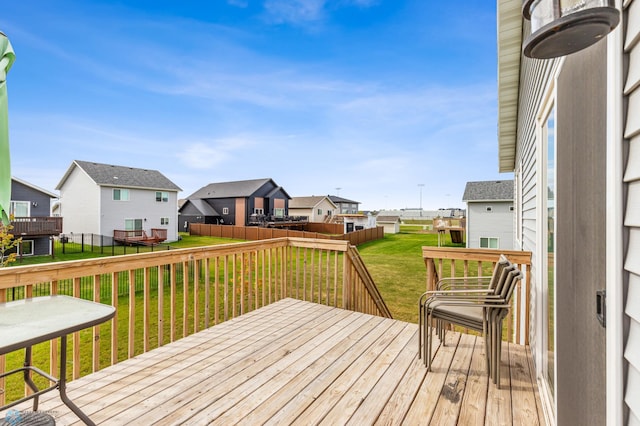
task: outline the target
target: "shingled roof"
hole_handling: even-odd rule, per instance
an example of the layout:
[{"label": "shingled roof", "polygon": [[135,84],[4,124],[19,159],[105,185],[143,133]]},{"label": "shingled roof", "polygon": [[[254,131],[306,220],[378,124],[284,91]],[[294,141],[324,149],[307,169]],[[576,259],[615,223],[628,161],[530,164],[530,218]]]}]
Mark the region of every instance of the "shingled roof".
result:
[{"label": "shingled roof", "polygon": [[274,191],[281,189],[287,196],[289,195],[270,178],[264,178],[262,179],[258,179],[238,181],[215,183],[211,183],[201,188],[189,196],[188,199],[201,199],[224,198],[249,197],[269,182],[273,183],[274,187]]},{"label": "shingled roof", "polygon": [[58,190],[60,189],[74,168],[77,167],[81,169],[99,186],[114,186],[126,188],[134,188],[164,190],[181,191],[181,188],[176,185],[157,170],[153,170],[113,165],[84,161],[74,160],[56,188]]},{"label": "shingled roof", "polygon": [[333,205],[333,203],[328,196],[305,196],[301,197],[294,197],[290,200],[289,205],[289,209],[296,208],[313,208],[325,199],[328,199]]},{"label": "shingled roof", "polygon": [[513,180],[501,180],[499,181],[484,181],[468,182],[466,185],[462,201],[468,202],[491,201],[513,201],[514,197],[514,191]]}]

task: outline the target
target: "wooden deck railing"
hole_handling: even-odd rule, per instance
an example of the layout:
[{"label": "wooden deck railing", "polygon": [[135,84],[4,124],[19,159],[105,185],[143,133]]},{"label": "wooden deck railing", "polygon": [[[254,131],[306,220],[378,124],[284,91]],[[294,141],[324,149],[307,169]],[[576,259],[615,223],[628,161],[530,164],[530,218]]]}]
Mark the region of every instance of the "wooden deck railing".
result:
[{"label": "wooden deck railing", "polygon": [[502,253],[513,263],[517,264],[525,276],[518,284],[512,298],[512,311],[506,320],[507,336],[511,336],[512,342],[527,345],[529,341],[530,302],[531,280],[530,270],[531,264],[531,252],[519,251],[484,249],[476,249],[433,247],[423,247],[422,251],[426,269],[426,291],[433,290],[438,279],[448,277],[465,277],[491,275],[494,266]]},{"label": "wooden deck railing", "polygon": [[[294,238],[282,238],[255,242],[238,243],[95,259],[21,266],[0,269],[0,302],[34,296],[65,293],[77,297],[88,292],[94,300],[117,307],[116,317],[106,324],[73,334],[69,356],[73,379],[85,375],[201,330],[287,297],[331,305],[370,314],[391,317],[389,312],[355,248],[346,241],[340,241]],[[55,376],[59,349],[57,340],[42,345],[48,345],[49,359],[41,368]],[[22,355],[13,353],[0,357],[0,372],[14,368],[22,363]],[[6,394],[0,391],[0,404],[4,403]],[[129,289],[128,294],[122,294],[123,282]],[[6,389],[4,379],[0,379],[0,389]]]},{"label": "wooden deck railing", "polygon": [[58,235],[62,233],[63,217],[17,217],[12,220],[10,224],[14,227],[10,232],[17,237],[24,236],[47,236]]}]

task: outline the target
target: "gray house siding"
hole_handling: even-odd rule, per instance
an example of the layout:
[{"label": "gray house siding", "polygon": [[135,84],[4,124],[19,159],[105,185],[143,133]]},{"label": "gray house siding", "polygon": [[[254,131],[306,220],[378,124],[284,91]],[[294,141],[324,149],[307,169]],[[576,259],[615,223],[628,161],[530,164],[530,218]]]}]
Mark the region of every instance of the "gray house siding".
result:
[{"label": "gray house siding", "polygon": [[[515,223],[516,235],[515,248],[532,252],[531,283],[538,281],[540,259],[536,249],[538,234],[537,228],[538,224],[538,204],[537,183],[539,178],[537,168],[536,126],[538,112],[542,107],[545,95],[560,60],[534,60],[523,57],[521,61],[517,129],[517,143],[515,167],[516,186],[520,185],[522,189],[520,200],[516,200],[516,209],[520,209],[519,215],[521,223]],[[529,336],[531,348],[534,354],[541,351],[537,319],[540,309],[538,301],[536,287],[532,285],[530,295],[530,323]],[[529,23],[524,21],[524,33],[530,32]],[[539,363],[539,359],[534,356],[534,362]]]},{"label": "gray house siding", "polygon": [[[11,201],[25,201],[29,203],[29,212],[28,217],[50,217],[51,203],[52,196],[37,189],[12,178],[11,185]],[[23,241],[33,241],[33,255],[51,255],[51,240],[49,236],[24,236]]]},{"label": "gray house siding", "polygon": [[624,265],[625,277],[628,281],[627,297],[625,307],[625,323],[629,325],[625,337],[624,355],[625,359],[626,385],[625,403],[629,409],[629,424],[640,425],[640,1],[625,1],[625,18],[627,22],[624,47],[625,59],[629,64],[624,83],[624,93],[628,107],[624,132],[625,141],[623,151],[628,153],[624,176],[624,181],[627,185],[627,199],[624,223],[628,237],[628,244]]},{"label": "gray house siding", "polygon": [[467,217],[467,227],[468,231],[467,240],[467,244],[469,248],[481,248],[480,238],[498,238],[498,249],[513,250],[513,211],[510,210],[513,206],[513,202],[496,201],[494,202],[486,201],[488,202],[468,202]]}]

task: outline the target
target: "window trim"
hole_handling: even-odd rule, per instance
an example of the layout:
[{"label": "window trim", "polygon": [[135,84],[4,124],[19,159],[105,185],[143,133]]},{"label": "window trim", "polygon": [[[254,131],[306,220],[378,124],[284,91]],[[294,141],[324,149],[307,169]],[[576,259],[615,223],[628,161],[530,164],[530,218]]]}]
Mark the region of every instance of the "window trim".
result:
[{"label": "window trim", "polygon": [[[499,249],[500,245],[500,241],[499,237],[481,237],[483,236],[479,237],[479,248],[495,249]],[[483,247],[482,243],[482,239],[487,240],[487,246]],[[495,247],[491,247],[491,242],[495,240],[496,245]]]},{"label": "window trim", "polygon": [[[10,203],[9,212],[9,216],[18,217],[30,217],[31,215],[30,210],[31,206],[31,202],[27,201],[19,200],[11,200]],[[24,216],[18,216],[15,214],[16,210],[16,205],[19,205],[18,204],[22,205],[22,204],[26,205],[27,209],[27,214]]]},{"label": "window trim", "polygon": [[222,214],[227,215],[229,214],[229,208],[227,207],[223,207],[222,212]]},{"label": "window trim", "polygon": [[[121,201],[126,202],[130,200],[130,193],[129,189],[125,188],[113,188],[112,191],[112,200],[115,201]],[[116,191],[118,191],[118,198],[116,198]],[[123,199],[123,194],[126,194],[126,198]]]},{"label": "window trim", "polygon": [[[18,255],[21,256],[30,256],[34,255],[35,251],[35,244],[34,240],[24,240],[23,238],[19,244],[18,251]],[[24,253],[23,248],[24,243],[28,243],[31,248],[31,252],[29,253]]]},{"label": "window trim", "polygon": [[155,201],[158,202],[168,202],[169,200],[169,193],[166,191],[155,191]]}]

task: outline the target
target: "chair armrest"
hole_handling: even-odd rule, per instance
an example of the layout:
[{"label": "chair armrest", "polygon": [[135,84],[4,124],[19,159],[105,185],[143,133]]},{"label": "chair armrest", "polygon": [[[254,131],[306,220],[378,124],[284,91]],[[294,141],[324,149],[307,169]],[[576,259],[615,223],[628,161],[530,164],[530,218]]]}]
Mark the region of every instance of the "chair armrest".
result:
[{"label": "chair armrest", "polygon": [[445,289],[477,287],[485,286],[489,284],[492,278],[491,276],[478,276],[474,277],[463,277],[443,278],[439,280],[436,284],[436,289]]}]

